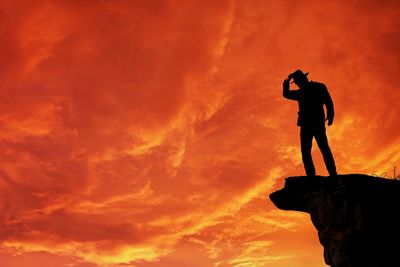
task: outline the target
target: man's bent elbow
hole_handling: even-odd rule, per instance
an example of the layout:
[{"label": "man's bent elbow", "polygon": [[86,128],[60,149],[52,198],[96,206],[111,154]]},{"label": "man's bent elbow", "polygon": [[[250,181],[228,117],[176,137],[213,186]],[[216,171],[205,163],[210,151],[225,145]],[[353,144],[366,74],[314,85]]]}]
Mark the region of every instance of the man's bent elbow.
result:
[{"label": "man's bent elbow", "polygon": [[292,99],[293,98],[289,91],[283,91],[283,94],[282,94],[284,98],[288,99]]}]

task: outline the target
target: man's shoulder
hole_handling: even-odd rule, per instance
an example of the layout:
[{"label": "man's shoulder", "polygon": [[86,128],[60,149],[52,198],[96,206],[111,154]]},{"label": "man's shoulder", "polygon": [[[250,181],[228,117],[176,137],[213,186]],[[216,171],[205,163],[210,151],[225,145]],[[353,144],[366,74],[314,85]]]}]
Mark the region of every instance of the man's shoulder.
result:
[{"label": "man's shoulder", "polygon": [[315,81],[310,81],[310,84],[314,87],[322,88],[326,88],[326,85],[323,83]]},{"label": "man's shoulder", "polygon": [[313,81],[310,81],[311,88],[314,88],[315,91],[324,92],[324,91],[328,91],[328,88],[326,88],[326,85],[322,83]]}]

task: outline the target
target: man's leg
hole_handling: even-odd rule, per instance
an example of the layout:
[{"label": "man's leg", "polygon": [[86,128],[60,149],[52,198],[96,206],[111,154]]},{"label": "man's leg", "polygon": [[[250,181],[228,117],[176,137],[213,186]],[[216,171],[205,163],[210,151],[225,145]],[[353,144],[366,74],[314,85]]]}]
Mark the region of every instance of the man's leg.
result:
[{"label": "man's leg", "polygon": [[325,127],[321,127],[321,128],[316,130],[314,135],[316,139],[318,145],[321,151],[327,169],[331,177],[332,176],[337,175],[336,168],[334,160],[332,153],[328,144]]},{"label": "man's leg", "polygon": [[312,142],[313,134],[312,130],[305,127],[301,127],[300,134],[301,143],[301,147],[302,159],[307,176],[315,176],[315,168],[313,163],[311,154]]}]

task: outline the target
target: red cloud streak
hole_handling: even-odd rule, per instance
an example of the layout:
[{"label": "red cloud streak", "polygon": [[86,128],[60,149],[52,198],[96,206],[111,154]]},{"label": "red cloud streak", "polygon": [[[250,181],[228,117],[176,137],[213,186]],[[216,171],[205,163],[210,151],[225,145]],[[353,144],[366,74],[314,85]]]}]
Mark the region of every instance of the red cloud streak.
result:
[{"label": "red cloud streak", "polygon": [[[309,72],[310,79],[326,83],[334,100],[336,112],[335,122],[328,132],[339,172],[383,173],[397,165],[400,154],[400,133],[398,127],[400,93],[396,78],[400,70],[400,18],[398,1],[177,1],[173,0],[127,1],[3,1],[0,10],[0,193],[0,265],[8,267],[71,266],[85,267],[106,266],[264,266],[323,267],[322,251],[309,219],[302,214],[278,212],[267,199],[268,194],[282,184],[283,176],[304,174],[300,159],[298,129],[296,125],[296,104],[284,100],[281,95],[282,80],[297,67]],[[316,153],[317,172],[325,174],[320,155]]]}]

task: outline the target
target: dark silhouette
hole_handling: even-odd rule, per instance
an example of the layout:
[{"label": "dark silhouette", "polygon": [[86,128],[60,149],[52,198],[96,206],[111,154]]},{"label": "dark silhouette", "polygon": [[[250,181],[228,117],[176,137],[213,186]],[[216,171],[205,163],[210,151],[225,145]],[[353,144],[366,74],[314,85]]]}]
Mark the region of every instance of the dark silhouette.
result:
[{"label": "dark silhouette", "polygon": [[[316,173],[311,154],[312,142],[314,136],[322,153],[327,170],[331,176],[337,175],[334,159],[327,140],[325,125],[325,121],[328,120],[328,126],[332,125],[334,116],[333,102],[329,93],[325,85],[314,81],[309,81],[307,77],[308,73],[304,74],[301,70],[297,70],[291,74],[283,81],[283,95],[285,98],[298,101],[299,108],[297,125],[301,127],[300,132],[302,159],[307,176],[315,176]],[[291,78],[299,88],[298,90],[290,90]],[[325,120],[324,104],[326,106],[327,112],[327,116]]]},{"label": "dark silhouette", "polygon": [[334,177],[303,176],[286,178],[284,188],[270,194],[270,199],[279,209],[306,212],[310,214],[311,221],[317,230],[319,239],[324,248],[324,256],[326,264],[335,267],[388,267],[399,266],[400,215],[398,211],[400,207],[400,181],[358,174],[338,175]]}]

